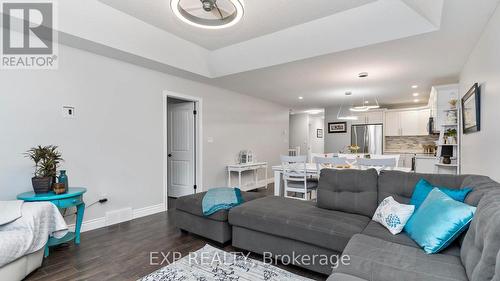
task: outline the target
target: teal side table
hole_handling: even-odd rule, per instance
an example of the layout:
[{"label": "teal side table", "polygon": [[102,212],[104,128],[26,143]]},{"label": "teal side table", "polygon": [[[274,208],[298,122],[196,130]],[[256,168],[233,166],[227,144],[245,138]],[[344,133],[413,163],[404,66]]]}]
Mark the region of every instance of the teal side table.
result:
[{"label": "teal side table", "polygon": [[49,238],[45,251],[45,257],[49,256],[49,247],[69,242],[73,240],[76,245],[80,244],[80,232],[85,209],[85,204],[83,200],[83,194],[87,191],[86,188],[74,187],[76,188],[68,188],[68,192],[61,194],[56,194],[52,191],[47,193],[37,194],[33,192],[27,192],[17,195],[17,199],[27,202],[34,202],[47,201],[51,202],[59,208],[62,209],[73,207],[77,207],[77,214],[75,228],[75,232],[69,232],[63,237],[58,239],[53,237]]}]

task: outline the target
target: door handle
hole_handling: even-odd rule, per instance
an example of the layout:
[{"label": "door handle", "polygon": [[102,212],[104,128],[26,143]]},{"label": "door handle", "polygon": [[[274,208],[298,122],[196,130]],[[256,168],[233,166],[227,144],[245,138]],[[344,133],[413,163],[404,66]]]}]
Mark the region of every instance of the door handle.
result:
[{"label": "door handle", "polygon": [[171,155],[169,152],[168,157],[172,157],[172,153]]}]

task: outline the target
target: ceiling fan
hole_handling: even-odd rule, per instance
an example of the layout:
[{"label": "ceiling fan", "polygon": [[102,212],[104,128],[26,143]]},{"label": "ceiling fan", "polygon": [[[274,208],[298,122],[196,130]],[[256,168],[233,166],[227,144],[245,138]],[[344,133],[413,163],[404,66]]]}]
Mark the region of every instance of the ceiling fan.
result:
[{"label": "ceiling fan", "polygon": [[202,6],[186,8],[185,9],[186,12],[194,13],[203,11],[209,13],[210,13],[217,18],[221,20],[231,14],[223,9],[217,4],[217,0],[200,0]]},{"label": "ceiling fan", "polygon": [[192,25],[203,28],[218,29],[228,27],[233,25],[240,21],[243,15],[243,7],[242,0],[171,0],[171,8],[176,16],[183,21]]}]

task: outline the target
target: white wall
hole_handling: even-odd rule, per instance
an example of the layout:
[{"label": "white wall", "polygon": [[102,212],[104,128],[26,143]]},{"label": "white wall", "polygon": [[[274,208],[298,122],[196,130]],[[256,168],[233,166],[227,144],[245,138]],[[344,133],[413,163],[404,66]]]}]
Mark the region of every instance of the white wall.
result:
[{"label": "white wall", "polygon": [[347,120],[347,133],[334,133],[328,134],[328,122],[346,122],[343,120],[338,120],[337,117],[339,106],[333,106],[325,109],[325,118],[324,122],[325,130],[325,146],[324,144],[325,149],[324,153],[337,153],[340,151],[345,151],[347,146],[350,145],[351,139],[351,122]]},{"label": "white wall", "polygon": [[[63,167],[68,170],[70,185],[87,187],[86,202],[90,203],[106,195],[110,201],[103,205],[97,204],[86,211],[85,220],[103,217],[106,211],[129,207],[136,209],[161,204],[163,200],[162,154],[163,144],[163,103],[162,91],[167,90],[203,98],[204,166],[204,187],[224,186],[226,181],[225,164],[234,163],[240,149],[252,149],[260,160],[267,161],[271,164],[279,164],[279,154],[286,153],[288,137],[282,134],[288,129],[288,109],[266,101],[168,75],[61,45],[59,56],[59,69],[32,71],[20,70],[0,71],[1,86],[0,99],[0,200],[14,199],[17,194],[31,189],[32,163],[23,157],[23,152],[32,146],[52,144],[59,145],[65,161]],[[72,105],[76,107],[76,119],[62,119],[61,114],[62,105]],[[207,143],[207,137],[213,137],[214,143]]]},{"label": "white wall", "polygon": [[311,148],[311,152],[314,153],[324,153],[324,138],[325,133],[323,129],[323,137],[323,138],[318,138],[317,135],[317,129],[322,129],[324,128],[324,123],[323,116],[311,115],[309,117],[309,143]]},{"label": "white wall", "polygon": [[289,133],[290,137],[289,146],[291,148],[300,147],[300,155],[307,155],[307,151],[309,140],[309,115],[305,113],[296,114],[290,115],[289,120],[289,128],[290,132]]},{"label": "white wall", "polygon": [[500,131],[498,123],[500,119],[500,84],[500,8],[498,8],[491,19],[480,40],[470,56],[461,74],[460,83],[462,97],[466,93],[473,84],[477,82],[481,85],[481,131],[476,133],[468,134],[462,136],[461,157],[462,155],[462,173],[470,173],[487,175],[500,182],[500,175],[498,171],[498,161],[500,158],[500,151],[497,146],[500,142]]}]

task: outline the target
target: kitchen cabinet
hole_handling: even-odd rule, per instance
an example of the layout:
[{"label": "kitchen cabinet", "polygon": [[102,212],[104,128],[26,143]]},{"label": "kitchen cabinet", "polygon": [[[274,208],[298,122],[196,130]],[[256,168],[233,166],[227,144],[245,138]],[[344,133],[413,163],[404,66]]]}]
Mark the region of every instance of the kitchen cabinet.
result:
[{"label": "kitchen cabinet", "polygon": [[400,136],[400,112],[394,111],[387,111],[385,115],[385,121],[384,125],[385,133],[386,136]]},{"label": "kitchen cabinet", "polygon": [[384,122],[384,111],[382,110],[371,110],[369,111],[355,114],[358,118],[358,120],[354,120],[351,124],[383,124]]},{"label": "kitchen cabinet", "polygon": [[435,173],[436,169],[435,170],[437,161],[436,157],[426,157],[416,156],[415,161],[415,172],[418,173]]},{"label": "kitchen cabinet", "polygon": [[393,110],[386,112],[385,117],[385,136],[415,136],[428,135],[427,126],[430,114],[430,110],[427,108],[419,108],[415,109]]}]

